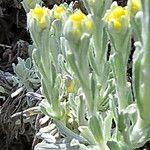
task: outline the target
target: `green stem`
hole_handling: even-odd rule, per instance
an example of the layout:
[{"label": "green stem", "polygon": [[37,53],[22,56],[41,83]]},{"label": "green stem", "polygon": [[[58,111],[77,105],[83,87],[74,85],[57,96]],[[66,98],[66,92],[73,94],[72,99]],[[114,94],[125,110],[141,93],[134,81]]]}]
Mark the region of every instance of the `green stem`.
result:
[{"label": "green stem", "polygon": [[93,35],[93,39],[95,50],[95,62],[97,67],[97,71],[96,69],[98,75],[101,76],[102,76],[101,74],[103,71],[104,62],[107,61],[104,59],[106,59],[104,55],[105,55],[105,50],[104,46],[103,46],[105,42],[104,39],[104,33],[103,29],[104,30],[102,21],[97,20],[100,18],[96,17],[93,17],[94,23],[94,27],[95,29]]},{"label": "green stem", "polygon": [[149,45],[150,37],[150,25],[147,25],[147,28],[145,28],[145,31],[147,31],[147,33],[143,39],[143,53],[144,51],[142,62],[141,60],[142,76],[142,80],[141,78],[143,85],[140,89],[141,93],[140,91],[141,98],[142,96],[141,106],[138,106],[141,108],[140,113],[140,114],[142,118],[142,119],[147,120],[148,120],[150,124],[150,119],[149,120],[150,116],[149,109],[150,104],[149,100],[150,94],[149,90],[150,88],[150,82],[147,81],[150,81],[150,43]]},{"label": "green stem", "polygon": [[126,71],[126,67],[127,66],[123,65],[121,54],[120,56],[119,53],[116,53],[114,56],[113,62],[114,64],[114,70],[116,78],[116,85],[118,97],[118,100],[119,110],[124,109],[128,106],[128,99],[127,86]]},{"label": "green stem", "polygon": [[85,55],[85,57],[83,60],[83,58],[79,60],[80,56],[79,58],[78,50],[79,51],[78,47],[73,44],[74,43],[68,43],[71,44],[70,47],[72,49],[72,53],[69,58],[68,60],[72,69],[77,76],[82,88],[86,98],[87,102],[89,115],[95,114],[96,110],[94,102],[92,95],[92,91],[90,85],[89,74],[89,70],[88,61],[84,61],[87,60]]},{"label": "green stem", "polygon": [[100,143],[99,144],[99,150],[110,150],[106,143],[102,142]]}]

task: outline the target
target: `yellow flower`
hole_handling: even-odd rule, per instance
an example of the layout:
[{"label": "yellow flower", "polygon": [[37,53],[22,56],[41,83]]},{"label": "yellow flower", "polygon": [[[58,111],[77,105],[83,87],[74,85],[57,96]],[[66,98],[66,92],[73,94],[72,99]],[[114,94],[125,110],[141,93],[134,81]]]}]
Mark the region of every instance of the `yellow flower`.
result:
[{"label": "yellow flower", "polygon": [[90,36],[92,34],[93,28],[93,24],[92,20],[88,15],[87,17],[84,13],[83,14],[81,10],[78,10],[76,11],[72,14],[70,15],[68,19],[65,23],[64,28],[64,34],[67,40],[73,41],[74,43],[78,43],[80,40],[83,34],[86,33]]},{"label": "yellow flower", "polygon": [[32,10],[32,14],[33,16],[37,21],[42,29],[46,27],[46,19],[45,18],[48,13],[47,9],[44,7],[36,7],[36,8]]},{"label": "yellow flower", "polygon": [[72,80],[74,79],[72,79],[68,76],[66,76],[65,82],[65,86],[67,93],[73,93],[75,90],[75,82]]},{"label": "yellow flower", "polygon": [[131,11],[134,13],[138,12],[141,8],[141,5],[140,0],[131,0]]},{"label": "yellow flower", "polygon": [[120,6],[115,6],[117,7],[113,8],[112,9],[108,14],[107,12],[104,18],[105,22],[109,24],[108,25],[112,23],[113,23],[114,28],[118,30],[122,28],[122,17],[128,17],[128,11],[124,8]]},{"label": "yellow flower", "polygon": [[73,14],[70,16],[70,20],[72,21],[74,27],[77,28],[80,26],[81,26],[82,21],[86,18],[86,15],[79,10],[77,11]]},{"label": "yellow flower", "polygon": [[62,14],[62,13],[66,12],[65,11],[64,7],[60,6],[56,6],[54,9],[54,16],[56,19],[60,19]]},{"label": "yellow flower", "polygon": [[81,12],[81,10],[76,11],[74,14],[73,13],[70,17],[70,19],[73,24],[74,31],[75,30],[81,30],[83,24],[84,22],[86,27],[90,32],[92,29],[92,21],[89,19],[87,17],[84,13]]}]

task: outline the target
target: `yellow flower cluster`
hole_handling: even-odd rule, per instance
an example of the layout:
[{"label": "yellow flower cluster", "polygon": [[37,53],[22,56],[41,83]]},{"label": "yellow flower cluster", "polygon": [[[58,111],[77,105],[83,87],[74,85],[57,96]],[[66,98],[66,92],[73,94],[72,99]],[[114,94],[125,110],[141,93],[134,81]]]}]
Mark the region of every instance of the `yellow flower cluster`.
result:
[{"label": "yellow flower cluster", "polygon": [[116,6],[116,7],[112,9],[108,14],[107,12],[104,18],[105,22],[109,24],[113,23],[114,28],[119,30],[120,29],[122,28],[122,17],[128,17],[128,15],[129,15],[127,10],[124,8],[120,6]]},{"label": "yellow flower cluster", "polygon": [[71,93],[75,92],[75,82],[71,77],[67,76],[65,78],[65,88],[67,93]]},{"label": "yellow flower cluster", "polygon": [[131,0],[131,10],[133,13],[137,13],[141,8],[141,5],[140,0]]},{"label": "yellow flower cluster", "polygon": [[44,7],[36,7],[36,8],[32,10],[32,14],[35,19],[36,19],[39,24],[41,28],[45,28],[46,26],[46,18],[45,18],[48,13],[48,10]]},{"label": "yellow flower cluster", "polygon": [[71,82],[66,85],[66,89],[67,93],[73,93],[75,90],[75,85],[74,81],[69,81]]},{"label": "yellow flower cluster", "polygon": [[66,12],[65,11],[64,7],[60,6],[56,6],[54,9],[54,15],[55,19],[60,19],[62,14],[62,13]]},{"label": "yellow flower cluster", "polygon": [[81,10],[76,11],[74,14],[71,15],[69,19],[70,19],[70,20],[73,24],[73,28],[74,30],[79,29],[81,29],[84,22],[86,27],[90,32],[92,29],[92,21],[89,19],[87,17],[84,13],[81,12]]}]

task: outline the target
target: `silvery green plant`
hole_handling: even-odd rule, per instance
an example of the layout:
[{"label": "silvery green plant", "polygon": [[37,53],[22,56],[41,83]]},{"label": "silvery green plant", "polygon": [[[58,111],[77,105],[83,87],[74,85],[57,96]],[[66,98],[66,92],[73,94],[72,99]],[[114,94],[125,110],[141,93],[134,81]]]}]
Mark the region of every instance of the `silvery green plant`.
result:
[{"label": "silvery green plant", "polygon": [[[36,66],[41,76],[41,91],[45,98],[40,104],[41,111],[46,115],[50,117],[56,125],[59,130],[62,134],[66,135],[67,139],[64,140],[64,142],[68,139],[70,140],[74,138],[80,141],[86,141],[82,137],[72,131],[67,127],[75,121],[74,108],[70,108],[69,105],[76,107],[73,103],[75,104],[74,99],[74,95],[70,96],[70,99],[72,99],[72,102],[68,102],[68,100],[64,98],[67,93],[74,92],[71,90],[74,86],[69,68],[64,64],[65,60],[64,61],[65,55],[63,58],[61,48],[65,46],[59,44],[63,38],[61,38],[61,32],[57,32],[61,29],[62,24],[61,15],[63,15],[66,9],[66,4],[59,6],[55,6],[53,10],[50,10],[44,7],[38,5],[32,10],[28,14],[28,26],[35,48],[33,51],[33,59]],[[76,130],[75,125],[72,125],[72,130]],[[71,10],[68,6],[68,14]],[[56,145],[60,145],[57,142]],[[43,137],[44,132],[41,136]],[[65,20],[65,15],[64,18]]]},{"label": "silvery green plant", "polygon": [[[137,19],[141,22],[136,22],[129,24],[128,20],[129,14],[125,12],[127,8],[123,9],[120,7],[116,7],[115,8],[116,4],[112,4],[112,14],[104,17],[105,20],[108,24],[108,33],[112,42],[112,46],[114,50],[112,56],[113,62],[118,61],[118,63],[113,63],[114,71],[116,75],[116,89],[118,97],[118,108],[116,109],[113,102],[111,104],[112,110],[113,110],[116,127],[114,136],[115,138],[107,142],[110,149],[134,149],[143,146],[145,142],[149,140],[149,127],[148,129],[149,123],[148,114],[144,113],[147,108],[148,104],[146,101],[148,101],[146,97],[143,97],[143,90],[146,92],[148,89],[148,84],[146,81],[144,76],[149,69],[145,70],[146,64],[141,60],[144,60],[144,55],[149,48],[147,47],[149,44],[145,47],[146,40],[149,35],[148,27],[146,22],[149,22],[149,19],[146,19],[142,16],[149,18],[149,1],[137,1],[131,0],[128,6],[131,10],[130,15],[134,15],[135,19]],[[131,88],[124,85],[121,89],[121,87],[118,90],[117,88],[121,83],[117,83],[117,79],[119,81],[120,76],[125,73],[119,71],[121,65],[126,65],[123,63],[127,63],[127,58],[129,54],[128,50],[129,40],[131,36],[131,29],[135,39],[140,40],[135,42],[136,50],[134,54],[133,61],[133,89],[134,87],[133,93],[135,97],[135,102],[133,102],[129,95],[131,94],[129,88]],[[119,52],[122,52],[117,60],[114,56]],[[135,27],[134,23],[136,23],[136,35],[134,30],[131,26]],[[120,10],[120,14],[114,13],[116,9]],[[133,8],[138,11],[136,13],[132,14]],[[123,93],[122,88],[127,91]],[[144,85],[147,85],[147,88],[143,88]],[[146,61],[149,65],[149,60],[147,59]],[[122,17],[118,18],[122,13]],[[126,80],[124,76],[124,80],[122,78],[122,81]],[[125,97],[121,94],[126,94]],[[120,41],[121,37],[124,39]],[[110,13],[109,11],[106,13]],[[143,65],[141,68],[141,64]],[[125,66],[121,68],[125,68]],[[120,59],[122,57],[121,61]],[[126,83],[128,82],[123,82]],[[119,95],[120,92],[120,97]]]},{"label": "silvery green plant", "polygon": [[[92,72],[94,75],[97,81],[97,84],[95,88],[96,89],[100,87],[99,91],[100,93],[100,99],[98,103],[99,103],[100,107],[103,105],[108,104],[108,96],[114,89],[114,87],[112,85],[113,79],[112,81],[112,76],[111,71],[110,64],[107,60],[107,48],[108,39],[103,20],[101,19],[104,14],[106,11],[110,6],[111,2],[110,0],[102,1],[93,1],[87,0],[89,1],[83,1],[83,2],[91,17],[91,19],[93,23],[93,28],[92,35],[90,40],[89,55],[88,54],[90,64],[93,71]],[[106,108],[105,106],[103,109]],[[109,82],[104,82],[107,81]]]},{"label": "silvery green plant", "polygon": [[[77,149],[88,150],[92,149],[99,150],[130,150],[138,148],[144,145],[149,139],[149,102],[149,70],[150,66],[149,53],[149,29],[150,1],[129,0],[127,7],[118,6],[116,2],[112,3],[110,8],[111,0],[88,0],[83,2],[88,12],[88,16],[79,10],[73,10],[71,5],[63,4],[59,6],[55,5],[52,10],[38,5],[27,14],[27,23],[30,34],[33,41],[34,48],[32,56],[35,65],[41,76],[41,91],[45,98],[40,104],[40,111],[45,114],[44,120],[50,120],[48,126],[40,129],[38,136],[43,139],[43,143],[39,143],[34,149]],[[136,41],[135,43],[136,49],[133,59],[133,93],[130,84],[127,80],[127,64],[130,51],[130,43],[132,34]],[[107,61],[108,41],[110,41],[111,48],[110,59]],[[136,19],[132,23],[131,19]]]},{"label": "silvery green plant", "polygon": [[40,86],[40,76],[39,78],[38,73],[33,65],[33,64],[30,57],[25,60],[19,57],[18,58],[18,62],[15,66],[15,64],[11,64],[13,65],[13,69],[15,73],[15,76],[13,76],[13,79],[16,84],[18,84],[18,87],[23,87],[27,89],[29,90],[27,91],[33,91],[33,89],[38,89]]},{"label": "silvery green plant", "polygon": [[115,74],[116,87],[118,99],[118,106],[119,110],[122,109],[126,108],[131,102],[129,101],[132,101],[131,96],[130,84],[129,86],[127,83],[127,78],[126,76],[128,59],[130,50],[131,33],[131,29],[129,21],[129,16],[128,11],[124,8],[120,6],[119,7],[115,1],[111,6],[111,9],[107,11],[104,17],[104,21],[108,24],[107,28],[108,34],[110,38],[112,47],[112,53],[110,57],[110,61],[112,62],[113,73]]},{"label": "silvery green plant", "polygon": [[[134,55],[134,62],[133,69],[134,77],[133,75],[135,99],[136,101],[138,110],[137,111],[137,119],[133,128],[132,127],[132,132],[131,136],[134,144],[136,145],[136,144],[138,140],[139,145],[142,145],[144,142],[149,140],[149,130],[150,132],[149,123],[150,125],[149,117],[149,113],[148,109],[149,103],[149,84],[147,81],[149,80],[149,66],[150,62],[149,57],[149,49],[150,47],[148,41],[149,43],[150,33],[149,23],[150,21],[150,6],[149,8],[150,1],[146,0],[147,1],[141,1],[142,11],[141,21],[142,23],[142,36],[141,34],[142,39],[141,41],[137,41],[135,44],[136,48],[136,52]],[[143,136],[143,140],[142,138]]]},{"label": "silvery green plant", "polygon": [[[83,95],[85,96],[84,100],[88,111],[87,110],[88,115],[87,116],[88,120],[82,123],[79,127],[82,136],[92,145],[96,145],[94,149],[107,149],[106,141],[104,133],[99,126],[106,126],[104,119],[102,115],[98,115],[99,106],[104,99],[106,104],[108,101],[107,96],[113,91],[112,81],[107,81],[110,69],[106,59],[106,46],[100,44],[100,48],[97,44],[102,41],[107,44],[107,35],[104,30],[104,25],[94,28],[97,22],[94,20],[94,17],[91,13],[89,16],[85,16],[80,10],[76,10],[74,14],[70,16],[64,27],[64,34],[68,42],[70,49],[70,53],[68,53],[67,58],[68,62],[75,73],[81,86],[83,91]],[[81,112],[80,116],[82,120],[86,118],[83,110],[83,106],[79,107]],[[107,7],[108,3],[103,3],[103,8]],[[89,62],[93,62],[91,64],[91,70],[90,72]],[[89,49],[91,54],[91,55],[89,60]],[[105,85],[101,82],[105,80]],[[105,66],[106,70],[104,72],[103,70]],[[99,19],[96,15],[95,19]],[[96,28],[97,32],[93,32]],[[99,35],[96,35],[98,31]],[[103,52],[100,52],[102,48]],[[88,150],[91,147],[87,147]],[[105,35],[105,38],[102,36]],[[91,45],[91,49],[89,48]],[[101,57],[103,60],[102,62]],[[99,132],[99,134],[96,133]],[[89,137],[90,134],[90,139]]]},{"label": "silvery green plant", "polygon": [[[12,93],[11,92],[11,97],[14,98],[18,96],[24,91],[29,92],[39,91],[37,90],[39,89],[41,84],[40,81],[40,75],[35,67],[32,62],[31,57],[30,57],[25,60],[19,57],[18,56],[18,60],[17,64],[13,63],[12,65],[13,67],[14,75],[11,75],[11,78],[13,86],[16,86],[17,90]],[[26,101],[29,107],[30,106],[31,106],[36,98],[29,97],[25,96],[24,99],[24,101]],[[29,56],[33,49],[33,46],[31,45],[29,45],[28,49],[30,52],[29,51]],[[16,115],[15,113],[14,116]]]},{"label": "silvery green plant", "polygon": [[[49,112],[53,118],[54,117],[61,118],[63,114],[63,106],[62,108],[60,107],[59,96],[59,92],[58,83],[61,83],[59,72],[57,67],[56,64],[58,61],[52,61],[53,58],[54,60],[57,52],[57,49],[50,48],[50,44],[51,40],[49,40],[51,34],[52,30],[51,25],[53,20],[50,17],[50,12],[47,8],[43,8],[38,5],[37,5],[35,9],[31,10],[28,14],[28,27],[35,46],[35,48],[33,51],[33,59],[41,75],[42,87],[42,91],[47,100],[51,106],[49,108]],[[53,49],[52,50],[52,51],[49,50]],[[53,51],[55,50],[56,52]],[[45,109],[47,108],[42,108]]]}]

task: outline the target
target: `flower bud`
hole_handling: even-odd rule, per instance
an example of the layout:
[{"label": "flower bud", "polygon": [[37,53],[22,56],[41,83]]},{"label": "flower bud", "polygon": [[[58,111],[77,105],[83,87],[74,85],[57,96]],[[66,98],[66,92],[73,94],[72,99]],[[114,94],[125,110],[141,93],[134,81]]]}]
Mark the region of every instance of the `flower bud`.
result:
[{"label": "flower bud", "polygon": [[64,33],[67,39],[75,41],[81,40],[80,39],[83,33],[87,33],[91,34],[93,26],[92,20],[86,16],[83,12],[82,14],[81,10],[78,10],[71,15],[70,16],[68,20],[66,21],[64,29]]},{"label": "flower bud", "polygon": [[32,10],[32,14],[33,16],[36,20],[41,28],[45,28],[46,26],[46,21],[45,17],[48,13],[47,9],[46,9],[43,7],[44,8],[40,7],[36,7],[36,8]]},{"label": "flower bud", "polygon": [[75,90],[75,83],[72,78],[71,80],[71,77],[67,76],[66,76],[65,81],[65,86],[67,93],[73,93]]},{"label": "flower bud", "polygon": [[129,14],[127,10],[126,9],[126,8],[119,6],[114,2],[112,5],[111,9],[107,10],[107,11],[104,17],[104,20],[108,26],[108,28],[112,28],[112,30],[119,31],[120,31],[128,27],[129,25]]},{"label": "flower bud", "polygon": [[141,4],[140,0],[129,0],[128,3],[129,10],[131,14],[135,14],[139,11],[141,10]]},{"label": "flower bud", "polygon": [[48,49],[49,41],[49,37],[51,26],[52,20],[50,15],[49,10],[48,8],[42,7],[38,5],[37,4],[35,8],[30,10],[30,11],[27,15],[27,28],[28,28],[32,39],[34,43],[38,48],[38,49],[42,49],[40,48],[38,47],[47,47],[48,50],[49,48]]},{"label": "flower bud", "polygon": [[61,19],[61,15],[65,12],[65,8],[62,6],[55,6],[53,10],[54,10],[54,18],[57,19]]},{"label": "flower bud", "polygon": [[47,17],[49,17],[49,12],[47,8],[39,6],[40,5],[36,5],[36,7],[30,11],[27,15],[27,20],[28,26],[34,26],[35,24],[42,29],[44,29],[49,25]]}]

